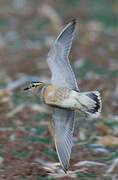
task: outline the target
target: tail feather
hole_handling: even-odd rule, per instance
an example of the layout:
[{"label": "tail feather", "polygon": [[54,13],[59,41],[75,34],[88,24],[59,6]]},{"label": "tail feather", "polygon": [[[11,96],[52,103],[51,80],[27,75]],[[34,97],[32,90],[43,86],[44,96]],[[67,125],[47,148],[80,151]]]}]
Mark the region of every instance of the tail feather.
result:
[{"label": "tail feather", "polygon": [[79,93],[79,97],[78,98],[79,102],[81,105],[81,110],[88,114],[96,117],[99,116],[99,115],[101,111],[102,106],[100,94],[98,91],[93,91],[89,92]]}]

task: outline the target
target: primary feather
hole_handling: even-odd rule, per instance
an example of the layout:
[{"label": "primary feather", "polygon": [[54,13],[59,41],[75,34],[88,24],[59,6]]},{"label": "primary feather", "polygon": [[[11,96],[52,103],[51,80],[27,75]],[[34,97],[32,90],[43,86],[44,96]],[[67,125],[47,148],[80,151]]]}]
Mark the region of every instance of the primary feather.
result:
[{"label": "primary feather", "polygon": [[[71,47],[75,29],[75,20],[74,20],[68,24],[63,30],[58,37],[55,42],[48,54],[47,62],[51,71],[52,75],[51,83],[55,85],[71,88],[74,90],[78,90],[78,88],[75,76],[68,59],[69,54]],[[65,172],[68,169],[72,146],[73,133],[74,127],[74,111],[60,108],[54,108],[53,115],[55,131],[55,143],[58,156],[60,162]]]},{"label": "primary feather", "polygon": [[58,85],[66,87],[73,88],[73,90],[77,90],[78,88],[75,76],[70,64],[68,57],[71,47],[74,34],[75,30],[75,20],[74,20],[68,24],[60,34],[56,40],[53,46],[49,52],[48,55],[47,62],[51,71],[52,75],[51,83],[55,85]]},{"label": "primary feather", "polygon": [[55,144],[59,160],[65,172],[67,171],[69,167],[69,163],[71,152],[72,147],[73,143],[72,139],[73,135],[74,125],[74,111],[70,110],[55,108],[54,107],[53,117],[54,121],[55,133]]}]

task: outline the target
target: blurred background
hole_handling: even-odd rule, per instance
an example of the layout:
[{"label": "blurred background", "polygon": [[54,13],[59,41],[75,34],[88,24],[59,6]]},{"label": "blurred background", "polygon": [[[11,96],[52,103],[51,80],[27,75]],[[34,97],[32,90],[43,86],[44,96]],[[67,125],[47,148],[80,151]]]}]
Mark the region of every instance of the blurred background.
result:
[{"label": "blurred background", "polygon": [[53,139],[53,130],[50,122],[52,118],[50,109],[41,102],[39,97],[35,95],[30,95],[23,92],[23,88],[28,82],[39,81],[49,82],[50,78],[50,73],[46,61],[47,54],[51,45],[64,26],[74,18],[77,20],[76,33],[70,55],[71,63],[77,78],[78,83],[81,91],[98,90],[101,92],[103,106],[100,118],[89,120],[77,114],[76,121],[77,122],[74,139],[74,148],[73,148],[70,168],[69,179],[90,179],[103,180],[118,179],[118,1],[116,0],[26,0],[0,0],[0,180],[4,179],[11,180],[22,180],[67,179],[67,175],[63,174],[58,162]]}]

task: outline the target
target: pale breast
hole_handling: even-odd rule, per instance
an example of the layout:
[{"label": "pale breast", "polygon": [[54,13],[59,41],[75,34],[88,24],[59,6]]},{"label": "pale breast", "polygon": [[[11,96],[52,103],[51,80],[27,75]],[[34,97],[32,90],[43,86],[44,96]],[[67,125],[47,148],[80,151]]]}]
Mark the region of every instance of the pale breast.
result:
[{"label": "pale breast", "polygon": [[62,106],[64,100],[69,98],[70,92],[71,90],[67,88],[63,87],[59,87],[52,85],[50,85],[46,87],[43,92],[43,98],[46,104],[53,105]]}]

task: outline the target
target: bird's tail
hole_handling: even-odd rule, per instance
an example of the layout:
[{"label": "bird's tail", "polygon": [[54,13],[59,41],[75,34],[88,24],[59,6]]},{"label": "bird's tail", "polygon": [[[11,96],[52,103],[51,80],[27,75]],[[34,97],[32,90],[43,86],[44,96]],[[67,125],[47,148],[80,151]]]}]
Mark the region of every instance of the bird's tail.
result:
[{"label": "bird's tail", "polygon": [[89,92],[83,92],[78,94],[78,101],[80,105],[80,110],[84,111],[86,113],[95,117],[99,116],[99,115],[101,111],[102,106],[100,94],[98,91],[91,91]]}]

